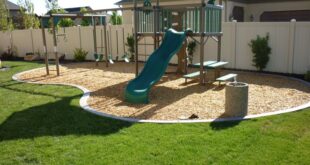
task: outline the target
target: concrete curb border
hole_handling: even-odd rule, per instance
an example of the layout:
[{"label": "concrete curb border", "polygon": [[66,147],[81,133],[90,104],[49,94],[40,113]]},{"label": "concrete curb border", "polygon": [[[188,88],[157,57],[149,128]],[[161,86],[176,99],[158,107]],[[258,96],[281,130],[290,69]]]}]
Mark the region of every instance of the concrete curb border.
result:
[{"label": "concrete curb border", "polygon": [[[164,124],[185,123],[200,123],[217,122],[234,121],[238,121],[251,119],[270,116],[276,115],[293,112],[300,111],[309,107],[310,107],[310,101],[307,103],[293,108],[271,112],[255,115],[249,115],[244,117],[222,118],[213,119],[195,120],[146,120],[131,118],[120,117],[96,111],[96,109],[90,107],[87,103],[87,101],[90,97],[90,95],[91,91],[86,88],[85,87],[73,84],[61,83],[42,83],[32,82],[20,80],[18,79],[19,75],[38,70],[43,69],[41,68],[36,68],[38,69],[34,69],[17,73],[16,74],[12,76],[12,79],[18,82],[25,83],[35,84],[48,85],[53,85],[70,86],[75,87],[79,89],[84,93],[79,102],[80,105],[82,109],[93,114],[104,117],[111,118],[116,120],[120,120],[133,123],[153,123]],[[298,81],[304,84],[305,85],[310,87],[310,83],[302,80],[290,77],[283,76],[270,74],[260,73],[257,74],[288,78],[292,80]]]}]

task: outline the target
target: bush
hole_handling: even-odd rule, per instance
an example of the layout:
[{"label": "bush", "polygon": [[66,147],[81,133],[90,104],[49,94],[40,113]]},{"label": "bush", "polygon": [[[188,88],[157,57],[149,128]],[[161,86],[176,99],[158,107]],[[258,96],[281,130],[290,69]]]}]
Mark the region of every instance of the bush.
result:
[{"label": "bush", "polygon": [[127,37],[127,41],[126,46],[128,46],[128,50],[131,56],[130,58],[132,62],[134,59],[134,51],[135,53],[134,48],[134,38],[132,35]]},{"label": "bush", "polygon": [[74,59],[79,62],[85,61],[86,57],[88,53],[88,52],[84,50],[81,48],[76,48],[74,51]]},{"label": "bush", "polygon": [[309,82],[310,82],[310,71],[306,71],[308,72],[306,73],[304,79]]},{"label": "bush", "polygon": [[17,49],[14,45],[13,49],[10,47],[6,48],[8,49],[0,55],[0,59],[3,60],[13,60],[16,58],[13,56],[17,54]]},{"label": "bush", "polygon": [[12,53],[4,52],[3,52],[0,57],[1,60],[13,60],[13,54]]},{"label": "bush", "polygon": [[69,27],[74,26],[74,21],[70,18],[63,18],[65,19],[61,19],[58,24],[60,27]]},{"label": "bush", "polygon": [[197,45],[195,41],[192,41],[188,43],[187,47],[188,57],[191,64],[193,63],[193,55],[195,51],[196,45]]},{"label": "bush", "polygon": [[269,38],[269,34],[267,34],[266,37],[262,37],[258,36],[257,37],[255,40],[251,40],[251,41],[249,45],[251,48],[254,55],[253,60],[253,66],[254,66],[260,71],[261,71],[266,68],[266,66],[269,61],[269,56],[271,53],[271,49],[268,44]]}]

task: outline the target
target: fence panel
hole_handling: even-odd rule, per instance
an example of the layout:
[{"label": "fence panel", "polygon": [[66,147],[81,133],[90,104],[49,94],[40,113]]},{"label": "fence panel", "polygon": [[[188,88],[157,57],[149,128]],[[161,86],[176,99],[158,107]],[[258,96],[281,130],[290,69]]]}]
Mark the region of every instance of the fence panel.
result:
[{"label": "fence panel", "polygon": [[305,72],[310,70],[310,23],[296,23],[296,31],[294,49],[293,68],[293,72],[296,73],[305,73]]},{"label": "fence panel", "polygon": [[[256,38],[257,35],[264,36],[269,32],[270,38],[270,45],[272,49],[272,53],[270,56],[270,60],[267,66],[266,71],[289,73],[303,74],[310,69],[310,22],[263,23],[257,22],[248,22],[242,23],[228,22],[223,24],[222,54],[222,60],[230,62],[227,68],[253,70],[257,69],[251,65],[253,56],[249,44],[251,40]],[[93,29],[90,25],[89,27],[74,27],[66,28],[66,37],[65,41],[62,37],[58,37],[58,52],[67,54],[66,59],[73,59],[73,52],[75,48],[82,48],[90,53],[86,59],[93,60],[93,55],[94,51],[93,40]],[[17,48],[18,54],[21,58],[28,52],[43,52],[42,35],[40,30],[16,30],[11,33],[13,45]],[[123,37],[127,43],[127,36],[132,35],[132,25],[120,25],[116,26],[108,26],[109,34],[109,38],[111,38],[111,48],[114,59],[118,56],[120,60],[124,53],[124,42]],[[139,60],[146,61],[154,49],[152,36],[140,40],[139,53]],[[205,60],[216,60],[217,54],[217,43],[210,38],[205,47]],[[0,52],[4,52],[10,44],[10,32],[0,32]],[[46,30],[49,58],[54,58],[53,51],[53,42],[52,35]],[[97,27],[97,46],[100,47],[104,46],[103,32],[103,26]],[[199,46],[197,45],[194,57],[194,63],[199,62]],[[177,64],[177,56],[174,56],[170,62],[174,64]],[[104,49],[98,48],[98,52],[104,51]],[[125,52],[129,53],[126,45]],[[58,32],[62,33],[63,28]],[[123,36],[123,28],[124,30],[124,38]]]},{"label": "fence panel", "polygon": [[246,69],[255,70],[256,68],[252,65],[252,61],[253,55],[249,44],[252,39],[256,39],[257,35],[261,36],[265,36],[269,33],[270,38],[269,42],[271,49],[272,47],[272,52],[270,56],[270,60],[267,66],[266,70],[274,72],[278,72],[285,71],[287,66],[288,61],[289,33],[289,23],[245,23],[241,24],[237,23],[236,42],[236,68],[241,69]]},{"label": "fence panel", "polygon": [[0,52],[1,54],[8,49],[8,48],[11,44],[10,34],[12,33],[8,32],[1,32],[0,30]]},{"label": "fence panel", "polygon": [[22,57],[26,55],[26,53],[31,52],[33,52],[33,48],[31,36],[31,30],[16,30],[12,32],[12,36],[13,44],[17,49],[17,52],[20,57]]}]

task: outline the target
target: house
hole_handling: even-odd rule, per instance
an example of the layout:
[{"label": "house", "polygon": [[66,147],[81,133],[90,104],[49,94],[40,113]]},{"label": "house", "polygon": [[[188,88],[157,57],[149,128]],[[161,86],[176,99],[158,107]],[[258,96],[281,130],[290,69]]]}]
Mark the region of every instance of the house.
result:
[{"label": "house", "polygon": [[11,2],[7,0],[5,0],[8,11],[9,9],[9,14],[12,19],[13,23],[15,28],[21,28],[23,26],[22,23],[22,16],[20,10],[20,6]]},{"label": "house", "polygon": [[[227,22],[229,21],[236,20],[239,22],[286,22],[294,19],[298,21],[310,21],[310,1],[306,0],[222,0],[223,5],[224,7],[222,17],[223,15],[223,21]],[[160,5],[183,5],[190,4],[201,3],[201,0],[160,0]],[[124,11],[123,15],[124,19],[124,24],[132,24],[132,11]],[[133,0],[121,0],[115,4],[124,7],[131,7],[133,4]],[[142,5],[143,0],[138,0],[139,4]],[[155,0],[152,1],[154,4]]]},{"label": "house", "polygon": [[224,0],[224,6],[228,6],[224,10],[226,21],[234,19],[240,22],[248,22],[252,21],[257,22],[286,22],[295,19],[298,21],[310,21],[310,1],[302,0]]}]

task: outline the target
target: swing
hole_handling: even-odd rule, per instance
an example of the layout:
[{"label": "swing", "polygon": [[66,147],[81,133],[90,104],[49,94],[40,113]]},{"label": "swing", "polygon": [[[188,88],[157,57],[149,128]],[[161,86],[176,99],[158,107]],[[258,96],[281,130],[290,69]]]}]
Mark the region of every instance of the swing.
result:
[{"label": "swing", "polygon": [[124,54],[121,58],[127,63],[129,63],[130,62],[129,57],[126,51],[125,44],[126,46],[125,41],[125,32],[124,28],[122,28],[123,34],[123,48]]},{"label": "swing", "polygon": [[111,38],[112,37],[111,34],[111,25],[109,28],[110,30],[110,34],[109,31],[107,33],[109,34],[107,36],[109,41],[108,43],[109,47],[108,45],[109,51],[108,60],[110,64],[114,64],[112,52],[111,41],[112,41]]},{"label": "swing", "polygon": [[[94,58],[97,63],[102,61],[103,61],[104,55],[101,53],[94,53]],[[104,20],[105,22],[105,17],[99,17],[100,26],[101,25],[103,25]],[[95,21],[94,22],[94,18],[88,18],[87,21],[88,21],[93,25]],[[101,36],[100,34],[101,38],[101,44],[103,43],[102,34],[102,29],[101,31]],[[102,44],[101,47],[98,47],[94,49],[101,48],[101,49],[103,48]],[[95,40],[94,42],[96,42]],[[97,51],[96,49],[95,51]],[[95,64],[97,65],[99,64]],[[101,51],[102,53],[102,50]]]},{"label": "swing", "polygon": [[95,53],[94,56],[96,62],[104,61],[103,60],[103,54],[101,54]]}]

